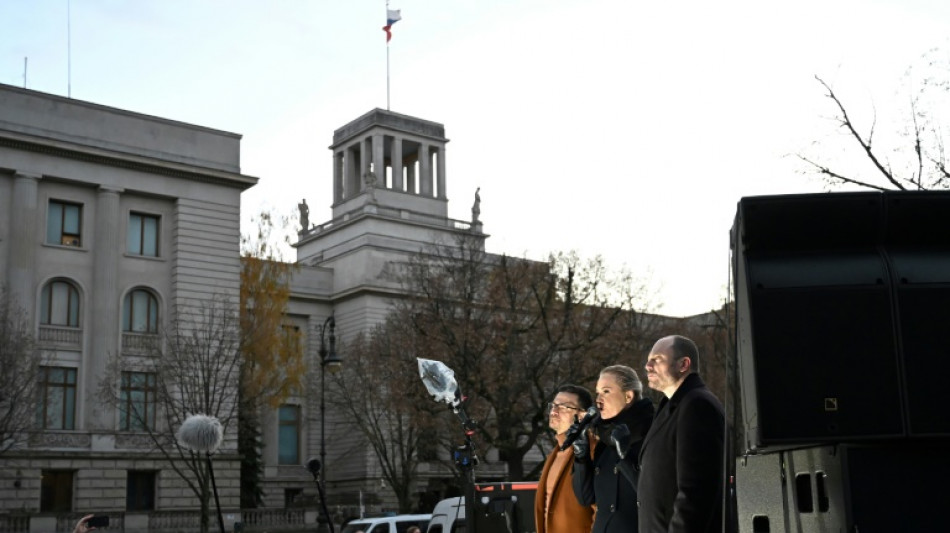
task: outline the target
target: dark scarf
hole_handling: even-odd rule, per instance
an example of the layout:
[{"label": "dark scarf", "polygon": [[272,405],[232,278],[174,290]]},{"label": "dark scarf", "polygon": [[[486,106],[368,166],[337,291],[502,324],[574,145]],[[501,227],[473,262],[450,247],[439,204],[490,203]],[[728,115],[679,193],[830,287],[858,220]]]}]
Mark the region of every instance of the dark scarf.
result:
[{"label": "dark scarf", "polygon": [[649,428],[653,418],[654,408],[652,401],[646,398],[642,398],[635,401],[612,419],[602,419],[598,425],[593,429],[600,441],[609,444],[611,432],[617,424],[625,424],[630,431],[633,443],[642,440]]}]

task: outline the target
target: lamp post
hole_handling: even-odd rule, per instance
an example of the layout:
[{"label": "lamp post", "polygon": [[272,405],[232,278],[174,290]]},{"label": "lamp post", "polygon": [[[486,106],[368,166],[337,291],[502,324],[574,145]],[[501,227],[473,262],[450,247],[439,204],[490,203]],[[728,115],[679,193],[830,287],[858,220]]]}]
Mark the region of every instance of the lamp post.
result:
[{"label": "lamp post", "polygon": [[[319,350],[321,373],[320,418],[321,431],[320,444],[320,456],[323,467],[320,473],[319,485],[321,489],[325,488],[326,459],[325,436],[325,377],[328,370],[333,374],[342,368],[342,361],[336,353],[335,320],[333,314],[324,321],[320,334],[320,346]],[[323,502],[322,508],[323,512],[322,528],[325,532],[328,523],[330,532],[334,533],[334,528],[327,509],[325,498],[325,491],[321,490]],[[329,350],[326,341],[326,333],[329,326]]]}]

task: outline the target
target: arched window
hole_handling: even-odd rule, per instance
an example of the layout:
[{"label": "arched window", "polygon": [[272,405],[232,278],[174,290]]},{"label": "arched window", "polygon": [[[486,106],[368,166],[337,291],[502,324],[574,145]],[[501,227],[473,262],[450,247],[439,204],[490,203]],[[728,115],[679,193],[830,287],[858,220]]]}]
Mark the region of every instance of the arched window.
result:
[{"label": "arched window", "polygon": [[145,333],[158,333],[158,301],[153,293],[145,289],[136,289],[131,291],[125,296],[123,304],[123,321],[122,326],[124,332]]},{"label": "arched window", "polygon": [[73,327],[79,327],[79,290],[71,283],[64,280],[56,280],[48,283],[43,287],[40,305],[41,325],[47,325]]}]

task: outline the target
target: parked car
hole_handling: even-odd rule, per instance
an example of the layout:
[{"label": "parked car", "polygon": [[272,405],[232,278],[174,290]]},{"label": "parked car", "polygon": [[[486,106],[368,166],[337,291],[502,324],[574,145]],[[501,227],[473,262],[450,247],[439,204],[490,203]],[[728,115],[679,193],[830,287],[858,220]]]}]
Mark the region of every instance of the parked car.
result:
[{"label": "parked car", "polygon": [[407,515],[398,515],[368,518],[355,519],[347,523],[343,528],[341,533],[354,533],[361,531],[364,533],[405,533],[408,528],[412,526],[417,526],[422,531],[426,531],[432,514],[409,514]]},{"label": "parked car", "polygon": [[463,497],[454,497],[439,501],[434,508],[426,533],[462,533],[466,532],[465,514],[465,505]]}]

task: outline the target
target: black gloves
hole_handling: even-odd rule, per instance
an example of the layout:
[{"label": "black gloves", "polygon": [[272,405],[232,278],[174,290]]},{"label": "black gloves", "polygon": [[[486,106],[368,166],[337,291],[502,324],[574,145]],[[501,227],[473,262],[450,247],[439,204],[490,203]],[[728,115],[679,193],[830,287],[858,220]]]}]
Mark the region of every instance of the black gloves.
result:
[{"label": "black gloves", "polygon": [[573,444],[573,451],[575,460],[578,461],[586,462],[590,460],[590,442],[586,435],[581,434]]},{"label": "black gloves", "polygon": [[632,438],[628,427],[624,424],[617,424],[613,429],[610,435],[610,441],[616,448],[618,454],[621,459],[624,459],[630,447]]}]

